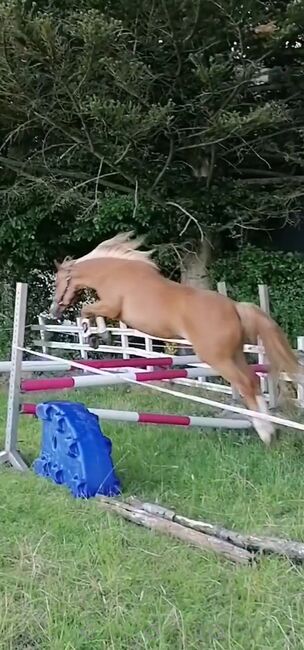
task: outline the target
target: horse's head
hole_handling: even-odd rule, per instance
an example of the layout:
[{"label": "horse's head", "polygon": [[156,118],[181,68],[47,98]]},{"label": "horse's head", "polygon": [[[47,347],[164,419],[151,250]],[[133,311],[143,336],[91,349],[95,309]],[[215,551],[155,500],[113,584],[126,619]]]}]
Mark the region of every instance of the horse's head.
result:
[{"label": "horse's head", "polygon": [[69,307],[72,304],[78,289],[73,274],[74,267],[75,263],[74,260],[67,259],[61,264],[55,261],[56,268],[57,270],[55,284],[55,291],[50,309],[50,315],[54,318],[60,318],[65,309]]}]

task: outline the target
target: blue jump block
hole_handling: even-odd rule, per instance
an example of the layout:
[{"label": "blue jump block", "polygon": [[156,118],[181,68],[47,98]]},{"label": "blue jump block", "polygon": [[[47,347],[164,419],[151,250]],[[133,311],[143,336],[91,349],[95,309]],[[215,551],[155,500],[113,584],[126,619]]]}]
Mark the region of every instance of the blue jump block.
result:
[{"label": "blue jump block", "polygon": [[115,473],[111,455],[112,449],[112,441],[104,435],[100,427],[98,417],[90,412],[82,403],[59,402],[46,402],[38,405],[36,411],[37,416],[42,422],[42,435],[40,456],[34,461],[33,466],[35,473],[51,480],[55,483],[67,486],[75,498],[89,498],[99,494],[107,496],[114,496],[121,493],[121,484]]}]

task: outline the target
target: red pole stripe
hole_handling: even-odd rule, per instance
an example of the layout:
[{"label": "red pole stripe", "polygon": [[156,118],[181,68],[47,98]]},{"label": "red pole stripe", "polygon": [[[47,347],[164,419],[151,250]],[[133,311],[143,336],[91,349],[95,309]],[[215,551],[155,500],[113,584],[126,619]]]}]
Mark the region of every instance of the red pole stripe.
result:
[{"label": "red pole stripe", "polygon": [[61,377],[56,378],[41,379],[25,380],[21,381],[21,392],[29,392],[49,390],[57,390],[70,388],[74,388],[75,384],[73,377]]},{"label": "red pole stripe", "polygon": [[20,405],[20,411],[22,414],[31,415],[36,415],[36,404],[28,403],[24,403]]},{"label": "red pole stripe", "polygon": [[135,357],[137,358],[125,359],[117,359],[95,360],[77,360],[77,362],[84,366],[92,367],[97,368],[108,368],[137,367],[142,368],[149,366],[171,367],[173,363],[173,359],[171,357],[147,358],[143,358]]},{"label": "red pole stripe", "polygon": [[187,370],[182,369],[180,370],[164,370],[156,371],[141,373],[140,372],[135,374],[136,381],[159,381],[164,379],[168,379],[185,378],[188,376]]},{"label": "red pole stripe", "polygon": [[264,364],[260,364],[256,363],[251,366],[255,373],[260,373],[267,374],[269,371],[269,366]]},{"label": "red pole stripe", "polygon": [[189,426],[190,422],[190,417],[186,416],[179,416],[167,414],[140,413],[139,414],[138,422],[142,424],[160,424],[158,425],[165,424],[172,425]]}]

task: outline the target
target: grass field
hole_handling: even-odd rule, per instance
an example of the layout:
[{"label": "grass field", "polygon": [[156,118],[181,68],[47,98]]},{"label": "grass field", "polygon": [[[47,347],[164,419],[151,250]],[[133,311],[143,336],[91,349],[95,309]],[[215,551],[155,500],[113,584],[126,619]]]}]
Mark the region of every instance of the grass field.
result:
[{"label": "grass field", "polygon": [[[179,650],[202,649],[232,650],[297,649],[304,648],[304,568],[290,564],[287,560],[271,557],[263,558],[257,568],[237,567],[211,554],[205,554],[102,513],[94,499],[87,502],[73,500],[67,491],[35,476],[32,472],[21,474],[2,468],[0,474],[0,648],[4,650]],[[251,432],[217,432],[106,423],[103,430],[113,439],[115,464],[126,494],[132,494],[176,508],[181,513],[202,518],[244,531],[255,531],[304,539],[304,446],[301,436],[284,431],[276,447],[268,452]],[[160,398],[146,391],[123,388],[100,392],[82,391],[80,395],[69,393],[68,398],[85,401],[86,405],[198,414],[202,411],[196,406]],[[34,419],[22,417],[20,427],[21,450],[30,463],[39,450],[39,424]],[[6,399],[4,392],[0,396],[1,431],[4,430]]]}]

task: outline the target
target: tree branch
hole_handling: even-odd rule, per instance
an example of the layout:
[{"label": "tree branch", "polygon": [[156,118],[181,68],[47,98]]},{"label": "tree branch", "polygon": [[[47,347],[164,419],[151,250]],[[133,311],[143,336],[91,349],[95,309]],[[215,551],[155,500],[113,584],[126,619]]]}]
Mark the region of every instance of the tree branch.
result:
[{"label": "tree branch", "polygon": [[179,515],[174,511],[163,507],[158,504],[148,503],[144,503],[135,498],[131,498],[126,501],[146,513],[155,516],[178,523],[183,526],[214,537],[223,541],[228,542],[236,547],[244,549],[250,552],[261,553],[271,553],[288,558],[293,561],[304,561],[304,543],[281,538],[267,537],[259,535],[248,535],[229,530],[223,527],[199,520],[195,520]]},{"label": "tree branch", "polygon": [[170,137],[169,148],[167,158],[164,165],[162,169],[156,178],[153,184],[151,189],[154,190],[164,175],[172,160],[174,148],[174,144],[173,139],[174,138]]},{"label": "tree branch", "polygon": [[211,155],[209,168],[208,172],[207,183],[206,182],[207,189],[209,189],[211,184],[214,172],[215,162],[215,156],[216,152],[215,145],[212,145],[211,148]]},{"label": "tree branch", "polygon": [[274,185],[293,184],[297,184],[304,183],[304,176],[285,176],[281,175],[276,177],[269,177],[265,178],[265,177],[256,178],[238,179],[238,183],[245,185]]},{"label": "tree branch", "polygon": [[182,230],[179,235],[180,237],[184,234],[188,227],[191,221],[193,221],[199,230],[201,240],[202,242],[205,236],[203,231],[197,219],[189,212],[184,207],[177,203],[169,200],[170,201],[166,201],[166,204],[172,206],[176,208],[186,216],[188,217],[188,220],[186,224]]},{"label": "tree branch", "polygon": [[172,22],[171,18],[167,5],[166,0],[161,0],[162,5],[167,18],[168,24],[171,31],[171,36],[176,56],[177,62],[176,79],[180,75],[182,67],[182,63],[180,54],[176,39],[175,33]]},{"label": "tree branch", "polygon": [[196,31],[196,30],[200,16],[201,2],[201,0],[197,0],[195,9],[194,20],[192,28],[189,34],[185,37],[183,42],[185,44],[190,40],[192,39]]},{"label": "tree branch", "polygon": [[133,187],[135,186],[135,180],[127,174],[120,169],[116,169],[114,164],[97,151],[92,142],[88,131],[86,132],[87,140],[87,144],[83,139],[67,130],[63,125],[57,123],[53,120],[47,116],[42,114],[35,110],[35,114],[43,121],[53,126],[63,133],[69,139],[85,148],[96,157],[99,161],[103,160],[107,165],[126,180],[128,180]]},{"label": "tree branch", "polygon": [[161,534],[165,534],[198,548],[204,551],[208,550],[223,555],[226,559],[242,564],[250,564],[252,560],[252,555],[246,550],[234,546],[228,542],[220,540],[213,536],[203,533],[180,524],[173,520],[161,515],[157,512],[151,513],[139,506],[137,507],[128,503],[123,502],[118,499],[110,498],[99,496],[97,500],[98,505],[104,510],[119,515],[125,519],[136,524],[157,532]]},{"label": "tree branch", "polygon": [[238,125],[227,134],[221,137],[211,141],[207,142],[203,142],[195,143],[191,145],[184,145],[180,147],[178,147],[177,151],[188,150],[200,148],[204,148],[219,144],[228,139],[235,133],[236,133],[239,128],[239,125]]},{"label": "tree branch", "polygon": [[[46,183],[44,176],[49,177],[49,174],[46,174],[43,169],[34,168],[32,173],[25,171],[25,163],[5,157],[0,155],[0,164],[28,179],[35,182],[41,182]],[[91,178],[86,174],[78,170],[72,171],[53,168],[51,172],[53,176],[58,176],[62,178],[83,178],[86,184],[97,180],[98,176]],[[115,183],[104,179],[108,176],[114,175],[116,172],[108,172],[110,173],[98,178],[98,183],[102,185],[124,193],[133,193],[132,187],[125,186],[119,183]]]}]

